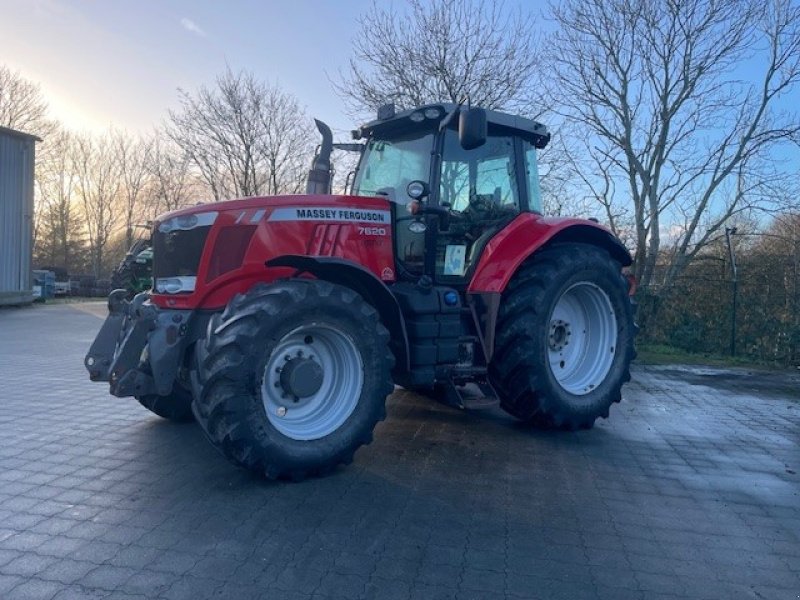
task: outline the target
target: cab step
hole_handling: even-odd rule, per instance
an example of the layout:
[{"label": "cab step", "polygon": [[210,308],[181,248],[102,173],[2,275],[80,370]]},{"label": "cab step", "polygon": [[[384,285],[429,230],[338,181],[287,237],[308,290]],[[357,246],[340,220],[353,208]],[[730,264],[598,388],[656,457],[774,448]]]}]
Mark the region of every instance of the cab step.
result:
[{"label": "cab step", "polygon": [[493,408],[499,406],[499,398],[495,390],[488,381],[475,381],[462,384],[456,384],[451,380],[447,388],[448,402],[456,407],[468,410],[483,410]]}]

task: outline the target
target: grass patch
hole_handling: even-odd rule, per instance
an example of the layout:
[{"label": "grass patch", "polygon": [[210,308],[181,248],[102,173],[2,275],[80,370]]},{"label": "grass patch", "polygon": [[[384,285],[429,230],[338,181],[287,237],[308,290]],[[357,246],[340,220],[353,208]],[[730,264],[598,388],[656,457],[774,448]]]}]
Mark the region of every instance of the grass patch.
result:
[{"label": "grass patch", "polygon": [[777,369],[784,370],[790,367],[739,356],[734,357],[710,353],[693,353],[672,346],[661,344],[637,343],[636,347],[638,355],[635,362],[644,365],[665,365],[672,364],[701,365],[721,367],[746,367],[764,369]]}]

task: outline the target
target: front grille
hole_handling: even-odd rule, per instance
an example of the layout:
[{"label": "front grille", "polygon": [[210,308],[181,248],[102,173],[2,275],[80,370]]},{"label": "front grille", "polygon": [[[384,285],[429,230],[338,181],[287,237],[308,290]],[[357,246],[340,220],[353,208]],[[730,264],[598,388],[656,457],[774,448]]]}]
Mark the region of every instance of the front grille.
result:
[{"label": "front grille", "polygon": [[155,279],[171,277],[196,277],[205,242],[211,227],[210,225],[197,227],[187,230],[174,230],[166,233],[156,230],[153,237],[153,274]]},{"label": "front grille", "polygon": [[206,279],[207,283],[222,275],[240,267],[252,237],[256,230],[256,225],[235,225],[222,228],[217,236],[213,251],[210,258]]}]

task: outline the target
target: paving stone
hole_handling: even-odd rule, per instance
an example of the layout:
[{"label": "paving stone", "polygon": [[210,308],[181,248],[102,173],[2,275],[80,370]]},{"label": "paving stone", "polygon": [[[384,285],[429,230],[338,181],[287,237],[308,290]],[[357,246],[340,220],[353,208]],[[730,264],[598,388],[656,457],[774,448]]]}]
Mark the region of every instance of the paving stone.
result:
[{"label": "paving stone", "polygon": [[53,600],[103,600],[109,598],[112,593],[104,590],[94,589],[89,589],[78,586],[71,586],[66,588],[62,588],[53,598]]},{"label": "paving stone", "polygon": [[204,557],[189,553],[171,550],[163,551],[156,549],[152,549],[158,552],[154,559],[147,565],[148,569],[159,572],[167,572],[182,575],[190,570]]},{"label": "paving stone", "polygon": [[161,597],[167,600],[195,600],[199,598],[209,598],[214,596],[216,591],[224,585],[205,578],[199,578],[184,576],[179,579],[169,588],[161,593]]},{"label": "paving stone", "polygon": [[75,551],[87,544],[84,540],[55,535],[40,545],[36,549],[36,554],[58,557],[71,557]]},{"label": "paving stone", "polygon": [[160,555],[161,551],[157,549],[144,547],[135,545],[130,545],[122,548],[118,553],[108,560],[108,563],[115,566],[126,567],[134,569],[143,569],[156,559]]},{"label": "paving stone", "polygon": [[109,591],[113,591],[138,572],[136,570],[124,567],[118,567],[111,565],[103,564],[90,571],[77,582],[81,585],[90,588],[97,588]]},{"label": "paving stone", "polygon": [[5,596],[7,594],[13,589],[25,581],[25,578],[15,575],[7,575],[0,573],[0,598]]},{"label": "paving stone", "polygon": [[79,561],[68,559],[57,560],[39,573],[39,578],[46,580],[57,581],[66,584],[71,584],[80,580],[90,572],[97,568],[97,564],[86,561]]},{"label": "paving stone", "polygon": [[116,592],[132,595],[142,595],[151,598],[157,597],[167,590],[181,578],[176,575],[164,573],[156,573],[144,570],[136,573],[118,587],[116,588]]},{"label": "paving stone", "polygon": [[62,588],[61,584],[54,582],[37,579],[31,579],[29,578],[11,590],[4,596],[5,600],[51,600]]},{"label": "paving stone", "polygon": [[0,573],[8,575],[14,575],[29,578],[35,576],[41,571],[45,569],[57,560],[47,556],[42,556],[32,553],[24,553],[10,562],[0,567]]}]

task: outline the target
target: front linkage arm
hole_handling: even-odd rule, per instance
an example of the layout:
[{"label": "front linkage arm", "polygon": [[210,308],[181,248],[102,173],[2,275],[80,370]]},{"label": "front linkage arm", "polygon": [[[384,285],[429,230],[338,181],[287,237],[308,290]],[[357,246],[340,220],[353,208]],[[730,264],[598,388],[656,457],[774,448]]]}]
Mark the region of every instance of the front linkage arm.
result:
[{"label": "front linkage arm", "polygon": [[160,310],[149,302],[149,293],[138,293],[129,303],[125,298],[126,290],[115,290],[108,298],[109,314],[99,332],[84,361],[92,381],[109,381],[111,394],[119,397],[132,396],[140,397],[148,394],[167,395],[171,392],[183,351],[189,311]]}]

